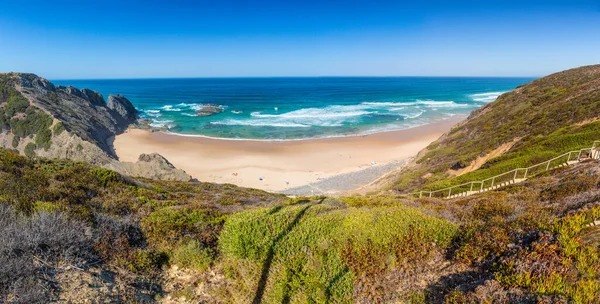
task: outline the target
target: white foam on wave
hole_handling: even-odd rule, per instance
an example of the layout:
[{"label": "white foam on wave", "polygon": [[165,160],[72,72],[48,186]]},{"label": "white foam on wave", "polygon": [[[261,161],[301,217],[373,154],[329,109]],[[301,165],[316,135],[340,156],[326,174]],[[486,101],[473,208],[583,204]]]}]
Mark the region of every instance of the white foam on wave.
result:
[{"label": "white foam on wave", "polygon": [[453,101],[434,101],[424,100],[420,100],[416,102],[417,104],[422,105],[427,108],[459,108],[472,106],[468,104],[460,104]]},{"label": "white foam on wave", "polygon": [[507,92],[503,91],[501,92],[493,92],[481,93],[473,94],[469,95],[472,100],[478,102],[483,102],[488,103],[494,101],[501,95]]},{"label": "white foam on wave", "polygon": [[182,109],[195,110],[199,110],[205,107],[214,107],[224,109],[228,107],[225,105],[212,104],[198,103],[178,103],[180,104],[173,105],[169,105],[162,107],[165,108],[169,108],[169,110],[174,111],[181,111]]},{"label": "white foam on wave", "polygon": [[409,114],[402,114],[403,117],[407,119],[413,119],[419,117],[426,112],[423,110],[417,113]]},{"label": "white foam on wave", "polygon": [[332,106],[328,106],[323,108],[306,108],[280,114],[263,114],[260,112],[252,112],[251,116],[259,118],[274,118],[287,119],[310,118],[335,118],[352,117],[372,114],[373,112],[365,110],[368,108],[358,105],[336,105]]},{"label": "white foam on wave", "polygon": [[171,120],[162,120],[154,119],[149,125],[152,127],[159,128],[166,127],[171,128],[172,126],[173,121]]},{"label": "white foam on wave", "polygon": [[162,114],[160,110],[144,110],[145,115],[152,117],[160,117]]},{"label": "white foam on wave", "polygon": [[166,105],[162,107],[163,110],[168,111],[176,111],[178,112],[183,110],[180,108],[174,107],[171,105]]},{"label": "white foam on wave", "polygon": [[231,119],[229,120],[210,122],[210,124],[217,125],[241,126],[250,126],[273,127],[294,127],[307,128],[311,125],[307,125],[295,123],[284,123],[272,122],[261,120],[239,120]]},{"label": "white foam on wave", "polygon": [[467,107],[471,106],[467,104],[460,104],[453,101],[447,101],[425,100],[415,100],[417,101],[407,102],[362,102],[361,105],[365,105],[374,108],[395,108],[405,106],[423,106],[427,108],[448,108]]}]

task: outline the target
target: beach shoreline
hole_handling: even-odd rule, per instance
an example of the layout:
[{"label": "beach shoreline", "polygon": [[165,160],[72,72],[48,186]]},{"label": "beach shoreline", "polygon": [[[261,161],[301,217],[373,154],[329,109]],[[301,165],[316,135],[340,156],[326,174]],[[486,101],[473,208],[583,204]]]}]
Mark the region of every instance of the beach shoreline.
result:
[{"label": "beach shoreline", "polygon": [[[329,194],[348,190],[349,185],[354,185],[358,188],[371,182],[383,175],[404,165],[406,161],[461,121],[465,119],[466,115],[457,116],[414,128],[361,135],[291,140],[240,140],[220,139],[201,136],[190,136],[132,128],[115,138],[113,145],[116,153],[121,161],[136,161],[141,153],[159,153],[175,166],[203,182],[228,183],[275,192],[285,192],[292,189],[303,189],[306,185],[323,184],[329,186],[321,192]],[[335,183],[326,181],[335,178]],[[303,194],[317,194],[313,192]]]}]

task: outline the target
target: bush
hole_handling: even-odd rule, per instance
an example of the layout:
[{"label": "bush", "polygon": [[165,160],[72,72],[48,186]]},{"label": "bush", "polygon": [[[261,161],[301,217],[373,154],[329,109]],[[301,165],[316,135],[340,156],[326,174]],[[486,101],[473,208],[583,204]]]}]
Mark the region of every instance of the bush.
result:
[{"label": "bush", "polygon": [[547,188],[540,192],[540,200],[556,200],[558,201],[570,196],[580,193],[586,192],[596,187],[598,180],[597,176],[581,174],[574,176],[569,176],[560,180],[557,184]]},{"label": "bush", "polygon": [[179,265],[182,267],[203,271],[209,268],[214,258],[214,254],[212,249],[205,247],[199,242],[195,240],[192,240],[174,249],[172,263]]},{"label": "bush", "polygon": [[[291,205],[257,209],[232,215],[226,222],[219,239],[220,248],[226,261],[244,269],[248,264],[260,269],[262,264],[263,274],[269,274],[264,287],[264,302],[280,302],[287,298],[300,298],[310,302],[325,302],[378,301],[383,297],[386,274],[397,267],[410,269],[415,261],[428,258],[436,248],[442,249],[449,245],[457,229],[454,225],[446,221],[427,216],[414,209],[396,206],[390,207],[358,208],[315,203],[299,203]],[[244,281],[263,282],[259,272],[236,274],[246,276],[235,280]],[[362,286],[357,294],[353,291],[355,286]]]},{"label": "bush", "polygon": [[47,281],[41,280],[43,269],[54,268],[60,263],[78,265],[85,260],[95,259],[88,234],[89,228],[82,224],[70,220],[60,213],[52,213],[38,212],[29,217],[18,215],[14,209],[0,203],[0,302],[7,301],[8,294],[12,293],[12,297],[28,302],[37,302],[50,300],[52,286]]},{"label": "bush", "polygon": [[188,206],[183,207],[167,207],[151,213],[149,216],[142,219],[142,227],[151,242],[166,249],[173,249],[174,245],[180,240],[185,237],[195,239],[201,242],[205,247],[216,247],[218,234],[224,221],[222,214],[214,210],[199,208],[198,209]]},{"label": "bush", "polygon": [[105,187],[111,184],[121,181],[121,176],[117,172],[107,169],[99,167],[92,170],[92,174],[95,175],[101,185]]},{"label": "bush", "polygon": [[160,270],[162,266],[168,264],[168,257],[165,253],[152,249],[139,249],[134,251],[131,258],[128,260],[123,260],[122,263],[127,266],[130,271],[138,273],[151,273]]},{"label": "bush", "polygon": [[12,117],[17,113],[22,113],[26,111],[28,109],[29,105],[29,101],[23,97],[19,92],[13,91],[7,101],[7,104],[5,110],[6,115],[10,118]]},{"label": "bush", "polygon": [[35,142],[37,146],[37,147],[42,148],[47,151],[50,148],[51,144],[50,138],[51,140],[52,135],[51,131],[48,129],[40,129],[37,133],[35,138]]},{"label": "bush", "polygon": [[32,158],[36,156],[35,150],[37,147],[35,143],[29,143],[25,146],[24,151],[25,154],[28,158]]},{"label": "bush", "polygon": [[54,136],[58,136],[63,132],[65,131],[65,128],[63,124],[59,122],[53,127],[53,132]]},{"label": "bush", "polygon": [[17,136],[15,135],[12,140],[12,146],[13,148],[17,148],[19,144],[20,140],[19,136]]},{"label": "bush", "polygon": [[40,110],[34,107],[27,109],[25,117],[20,119],[14,118],[10,120],[10,125],[13,133],[23,138],[36,134],[44,130],[49,130],[49,128],[52,124],[53,120],[51,116]]}]

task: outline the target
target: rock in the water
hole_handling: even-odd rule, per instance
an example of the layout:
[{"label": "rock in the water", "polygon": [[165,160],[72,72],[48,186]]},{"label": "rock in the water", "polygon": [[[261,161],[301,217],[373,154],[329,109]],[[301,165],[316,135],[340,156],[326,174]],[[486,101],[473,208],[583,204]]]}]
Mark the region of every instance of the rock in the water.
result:
[{"label": "rock in the water", "polygon": [[197,110],[196,115],[201,117],[214,115],[215,114],[221,113],[225,110],[223,108],[216,104],[205,104],[207,105],[202,105],[202,107],[201,108]]},{"label": "rock in the water", "polygon": [[116,112],[122,118],[128,123],[132,123],[136,121],[137,111],[130,101],[122,95],[118,94],[116,95],[109,95],[107,105],[108,108]]}]

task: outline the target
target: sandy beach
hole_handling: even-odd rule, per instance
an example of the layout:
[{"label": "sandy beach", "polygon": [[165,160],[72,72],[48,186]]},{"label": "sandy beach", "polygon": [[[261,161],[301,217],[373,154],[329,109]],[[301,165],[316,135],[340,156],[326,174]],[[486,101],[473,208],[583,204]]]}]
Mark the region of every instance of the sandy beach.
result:
[{"label": "sandy beach", "polygon": [[[182,169],[200,181],[222,183],[229,183],[241,186],[280,192],[322,182],[338,175],[337,182],[359,187],[372,181],[385,173],[401,166],[405,160],[413,156],[466,117],[457,117],[410,129],[385,132],[368,135],[318,139],[283,141],[231,140],[184,136],[139,129],[131,129],[115,138],[114,148],[121,161],[137,161],[140,154],[157,152],[166,158],[175,166]],[[348,176],[351,181],[346,182],[338,176]],[[365,178],[357,178],[362,172],[369,173]],[[325,192],[335,192],[336,189],[326,189]]]}]

